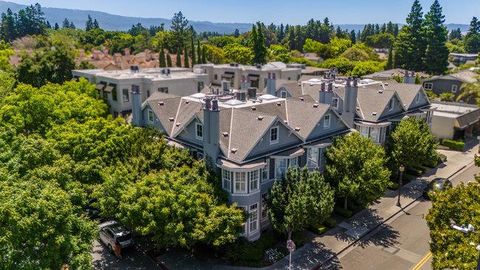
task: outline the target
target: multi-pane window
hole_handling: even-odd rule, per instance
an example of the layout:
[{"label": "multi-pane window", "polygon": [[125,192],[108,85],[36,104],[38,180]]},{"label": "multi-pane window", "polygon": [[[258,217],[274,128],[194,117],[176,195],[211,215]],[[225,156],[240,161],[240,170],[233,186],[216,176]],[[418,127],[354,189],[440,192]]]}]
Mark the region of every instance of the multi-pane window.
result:
[{"label": "multi-pane window", "polygon": [[258,190],[259,188],[259,170],[255,170],[255,171],[248,172],[250,185],[250,192],[253,192]]},{"label": "multi-pane window", "polygon": [[249,207],[249,229],[250,233],[255,232],[258,230],[258,204],[254,204]]},{"label": "multi-pane window", "polygon": [[378,143],[379,143],[380,136],[378,135],[380,135],[379,128],[371,128],[370,131],[370,138],[371,138],[373,142]]},{"label": "multi-pane window", "polygon": [[332,101],[332,107],[333,107],[337,109],[338,109],[339,101],[339,99],[337,98],[333,98]]},{"label": "multi-pane window", "polygon": [[433,84],[431,83],[425,83],[424,86],[425,89],[428,90],[432,90],[433,88]]},{"label": "multi-pane window", "polygon": [[328,114],[324,116],[324,128],[329,128],[330,126],[331,118],[330,114]]},{"label": "multi-pane window", "polygon": [[279,139],[279,128],[278,126],[276,127],[272,127],[270,130],[270,142],[271,144],[278,143]]},{"label": "multi-pane window", "polygon": [[233,176],[233,173],[231,171],[223,170],[222,171],[222,185],[223,189],[229,192],[231,192],[231,184]]},{"label": "multi-pane window", "polygon": [[287,98],[287,92],[285,91],[281,91],[281,98]]},{"label": "multi-pane window", "polygon": [[298,157],[295,157],[291,158],[279,158],[275,159],[275,178],[278,179],[282,178],[285,176],[287,169],[291,167],[293,168],[298,167]]},{"label": "multi-pane window", "polygon": [[129,93],[128,89],[122,89],[123,101],[124,102],[129,102]]},{"label": "multi-pane window", "polygon": [[268,218],[267,205],[267,199],[268,193],[263,193],[265,194],[262,194],[261,216],[262,220],[266,220]]},{"label": "multi-pane window", "polygon": [[152,110],[148,110],[148,121],[149,123],[153,123],[154,121],[154,114]]},{"label": "multi-pane window", "polygon": [[247,184],[246,173],[244,172],[235,172],[235,178],[234,193],[247,193]]},{"label": "multi-pane window", "polygon": [[196,123],[196,139],[201,140],[203,139],[203,125],[200,123]]},{"label": "multi-pane window", "polygon": [[113,89],[112,90],[112,99],[113,101],[117,101],[118,100],[117,95],[117,89],[113,84],[111,85]]},{"label": "multi-pane window", "polygon": [[319,158],[319,149],[317,148],[311,147],[313,148],[308,148],[307,153],[307,168],[312,169],[317,169],[319,166],[318,162]]},{"label": "multi-pane window", "polygon": [[456,93],[458,89],[458,86],[456,85],[452,85],[451,89],[452,93]]},{"label": "multi-pane window", "polygon": [[267,159],[267,165],[262,170],[262,180],[260,181],[265,182],[269,180],[269,171],[270,163],[270,159]]}]

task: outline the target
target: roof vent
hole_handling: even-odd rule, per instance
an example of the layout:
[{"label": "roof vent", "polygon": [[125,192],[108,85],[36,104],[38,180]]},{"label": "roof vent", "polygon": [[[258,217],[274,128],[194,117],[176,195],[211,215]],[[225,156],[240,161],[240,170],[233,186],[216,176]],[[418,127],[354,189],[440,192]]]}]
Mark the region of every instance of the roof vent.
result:
[{"label": "roof vent", "polygon": [[233,148],[232,147],[231,152],[235,154],[238,150],[237,148]]},{"label": "roof vent", "polygon": [[372,112],[372,115],[375,116],[377,115],[377,112]]},{"label": "roof vent", "polygon": [[304,101],[304,97],[302,97],[298,98],[302,101]]},{"label": "roof vent", "polygon": [[229,135],[229,133],[228,132],[223,132],[222,134],[224,137],[228,137]]},{"label": "roof vent", "polygon": [[182,123],[177,123],[176,125],[178,128],[181,124]]},{"label": "roof vent", "polygon": [[295,127],[295,131],[299,132],[300,130],[300,128],[299,127]]},{"label": "roof vent", "polygon": [[288,121],[286,120],[283,121],[285,122],[283,123],[288,124]]},{"label": "roof vent", "polygon": [[170,116],[169,121],[173,122],[175,120],[173,119],[175,118],[171,117]]},{"label": "roof vent", "polygon": [[277,106],[281,106],[281,102],[277,102],[276,104]]},{"label": "roof vent", "polygon": [[386,87],[387,85],[388,87],[389,83],[384,83]]},{"label": "roof vent", "polygon": [[186,100],[185,103],[188,104],[191,102],[188,100]]},{"label": "roof vent", "polygon": [[314,108],[318,108],[319,104],[318,103],[314,103],[313,106]]},{"label": "roof vent", "polygon": [[264,116],[261,116],[261,115],[256,118],[261,121],[262,120],[264,119]]},{"label": "roof vent", "polygon": [[380,89],[379,88],[378,93],[382,94],[384,92],[383,89]]},{"label": "roof vent", "polygon": [[254,106],[252,106],[251,109],[252,111],[256,111],[256,107]]},{"label": "roof vent", "polygon": [[158,104],[159,106],[163,106],[164,104],[164,102],[163,101],[159,101]]}]

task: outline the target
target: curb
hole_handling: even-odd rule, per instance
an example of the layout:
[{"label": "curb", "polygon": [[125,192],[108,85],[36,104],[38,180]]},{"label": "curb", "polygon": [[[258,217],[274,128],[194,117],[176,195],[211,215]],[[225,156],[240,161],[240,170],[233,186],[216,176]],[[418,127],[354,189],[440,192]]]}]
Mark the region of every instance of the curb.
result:
[{"label": "curb", "polygon": [[[319,270],[321,266],[322,266],[326,263],[331,261],[334,257],[336,257],[351,247],[355,245],[361,240],[363,239],[371,233],[390,220],[401,212],[403,212],[406,208],[419,201],[417,200],[423,196],[421,195],[409,203],[404,206],[401,206],[400,209],[387,218],[383,220],[378,224],[366,232],[360,237],[340,250],[340,251],[335,253],[335,255],[332,255],[323,261],[318,263],[310,269],[313,270]],[[475,162],[473,161],[465,165],[464,165],[457,170],[449,176],[448,175],[447,179],[453,178],[452,177],[460,172]]]}]

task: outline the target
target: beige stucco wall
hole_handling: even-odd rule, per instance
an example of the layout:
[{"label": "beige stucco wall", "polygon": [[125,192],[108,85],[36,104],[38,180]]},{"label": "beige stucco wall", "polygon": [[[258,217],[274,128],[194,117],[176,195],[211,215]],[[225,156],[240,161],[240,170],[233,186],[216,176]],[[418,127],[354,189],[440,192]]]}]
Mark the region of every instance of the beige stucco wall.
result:
[{"label": "beige stucco wall", "polygon": [[434,114],[432,117],[432,131],[433,135],[440,139],[452,139],[454,135],[454,127],[455,119],[446,117],[439,116]]}]

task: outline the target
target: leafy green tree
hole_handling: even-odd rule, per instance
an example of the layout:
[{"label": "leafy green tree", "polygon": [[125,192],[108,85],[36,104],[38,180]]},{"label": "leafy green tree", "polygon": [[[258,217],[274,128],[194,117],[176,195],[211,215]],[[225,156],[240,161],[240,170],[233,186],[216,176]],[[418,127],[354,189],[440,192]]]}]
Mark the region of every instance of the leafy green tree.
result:
[{"label": "leafy green tree", "polygon": [[291,239],[292,233],[304,230],[308,227],[325,221],[330,215],[333,210],[334,202],[334,191],[318,171],[310,172],[307,168],[300,169],[297,168],[293,169],[289,169],[286,174],[285,179],[275,182],[267,197],[268,213],[270,221],[274,229],[279,232],[284,233]]},{"label": "leafy green tree", "polygon": [[212,63],[217,64],[225,63],[226,62],[226,58],[223,49],[217,47],[212,45],[204,44],[202,48],[202,62],[206,63],[207,59]]},{"label": "leafy green tree", "polygon": [[444,92],[446,93],[441,93],[439,96],[439,97],[441,101],[452,102],[455,100],[455,95],[453,93],[449,92]]},{"label": "leafy green tree", "polygon": [[204,62],[202,60],[202,48],[200,42],[200,40],[197,40],[197,59],[199,60],[197,60],[199,64],[204,64]]},{"label": "leafy green tree", "polygon": [[214,189],[211,184],[207,182],[208,174],[205,166],[198,164],[193,167],[179,167],[172,170],[164,170],[148,175],[128,188],[121,198],[118,214],[120,220],[142,235],[152,235],[152,240],[160,247],[180,246],[189,248],[201,243],[221,246],[233,242],[240,234],[244,217],[243,212],[234,206],[228,206],[219,202],[213,195]]},{"label": "leafy green tree", "polygon": [[435,150],[437,143],[428,126],[424,120],[418,120],[413,117],[409,117],[411,118],[403,119],[391,134],[390,149],[390,155],[395,167],[393,168],[397,168],[402,165],[408,168],[412,168],[430,161],[433,159],[437,159],[437,155]]},{"label": "leafy green tree", "polygon": [[336,196],[344,199],[344,208],[347,209],[349,199],[354,199],[357,204],[366,205],[383,195],[389,183],[390,172],[386,167],[386,155],[382,146],[374,144],[373,141],[360,135],[357,131],[343,137],[337,139],[334,143],[327,151],[326,179],[332,184],[336,191]]},{"label": "leafy green tree", "polygon": [[461,40],[463,38],[462,33],[460,28],[459,28],[452,30],[449,35],[449,40]]},{"label": "leafy green tree", "polygon": [[11,9],[9,7],[6,12],[7,13],[2,13],[1,18],[0,31],[0,35],[2,39],[8,42],[10,42],[16,39],[17,35],[18,35],[16,27],[16,21],[15,16]]},{"label": "leafy green tree", "polygon": [[480,104],[480,83],[476,82],[477,83],[467,83],[462,85],[460,93],[458,96],[456,101],[460,102],[464,102],[472,104]]},{"label": "leafy green tree", "polygon": [[240,45],[240,44],[233,43],[224,47],[223,51],[224,51],[225,56],[228,60],[229,61],[238,63],[243,64],[251,64],[254,56],[253,50],[248,47]]},{"label": "leafy green tree", "polygon": [[89,15],[88,14],[88,19],[87,19],[85,31],[89,31],[93,29],[94,29],[93,20],[91,16]]},{"label": "leafy green tree", "polygon": [[202,51],[201,49],[202,53],[202,63],[205,64],[207,63],[207,60],[205,48],[206,47],[202,46]]},{"label": "leafy green tree", "polygon": [[[475,247],[480,243],[480,234],[477,228],[480,228],[480,185],[477,181],[466,184],[462,183],[455,187],[439,193],[432,196],[432,205],[426,218],[430,231],[430,249],[433,255],[432,260],[432,265],[433,269],[454,269],[465,270],[476,269],[478,261],[478,252]],[[475,230],[467,234],[452,228],[453,222],[460,226],[466,226],[470,224],[474,226]]]},{"label": "leafy green tree", "polygon": [[480,33],[476,33],[478,34],[474,34],[466,36],[465,39],[464,44],[465,42],[465,50],[469,53],[476,53],[480,52]]},{"label": "leafy green tree", "polygon": [[356,77],[360,77],[377,72],[384,69],[384,63],[375,61],[365,61],[361,62],[358,62],[350,73],[350,75]]},{"label": "leafy green tree", "polygon": [[67,193],[50,181],[40,181],[33,179],[29,181],[8,181],[0,180],[0,223],[3,224],[0,230],[0,263],[4,269],[60,269],[64,264],[73,269],[92,269],[92,262],[91,249],[93,241],[96,237],[96,225],[79,214],[80,210],[73,206]]},{"label": "leafy green tree", "polygon": [[59,43],[52,44],[52,47],[46,47],[35,51],[32,55],[27,54],[23,54],[21,62],[17,68],[17,72],[18,80],[23,83],[30,84],[33,86],[39,87],[48,83],[48,82],[57,83],[62,83],[71,79],[72,77],[72,70],[75,69],[74,53],[71,48],[69,48]]},{"label": "leafy green tree", "polygon": [[350,39],[353,45],[354,44],[357,42],[356,37],[356,35],[355,30],[352,30],[349,35]]},{"label": "leafy green tree", "polygon": [[380,33],[367,37],[367,38],[365,42],[367,45],[376,48],[389,48],[392,46],[395,39],[394,35],[389,33]]},{"label": "leafy green tree", "polygon": [[424,70],[431,74],[442,74],[447,70],[448,64],[448,58],[449,52],[446,46],[448,31],[444,24],[444,16],[442,13],[442,8],[437,0],[435,0],[431,7],[429,12],[425,15],[424,28],[426,45],[426,49],[424,59]]},{"label": "leafy green tree", "polygon": [[418,60],[424,59],[425,49],[425,44],[423,28],[423,24],[424,24],[422,8],[420,4],[419,0],[415,0],[412,6],[411,11],[406,20],[407,24],[403,26],[397,37],[394,47],[395,57],[395,66],[410,70],[421,71],[424,69],[423,62]]}]

